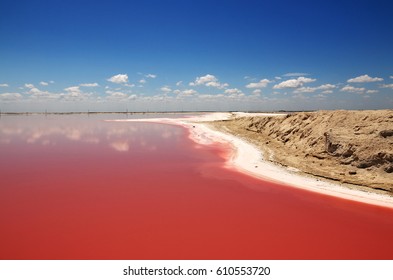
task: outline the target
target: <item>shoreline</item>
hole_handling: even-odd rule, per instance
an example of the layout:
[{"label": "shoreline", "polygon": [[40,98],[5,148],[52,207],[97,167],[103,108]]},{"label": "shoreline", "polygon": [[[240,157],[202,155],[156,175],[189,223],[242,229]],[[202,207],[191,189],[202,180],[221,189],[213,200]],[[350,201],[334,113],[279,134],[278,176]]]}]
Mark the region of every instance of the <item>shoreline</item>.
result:
[{"label": "shoreline", "polygon": [[211,121],[228,119],[231,115],[230,113],[207,113],[199,116],[175,119],[167,118],[142,119],[112,120],[110,121],[129,122],[148,122],[179,125],[188,129],[190,139],[197,143],[206,145],[214,143],[223,143],[230,144],[233,149],[232,157],[228,159],[225,167],[233,169],[258,179],[261,179],[308,191],[340,198],[383,207],[393,208],[393,197],[385,195],[348,188],[339,184],[318,179],[301,172],[294,168],[280,166],[272,163],[264,159],[261,151],[256,146],[241,138],[234,135],[216,130],[204,122]]}]

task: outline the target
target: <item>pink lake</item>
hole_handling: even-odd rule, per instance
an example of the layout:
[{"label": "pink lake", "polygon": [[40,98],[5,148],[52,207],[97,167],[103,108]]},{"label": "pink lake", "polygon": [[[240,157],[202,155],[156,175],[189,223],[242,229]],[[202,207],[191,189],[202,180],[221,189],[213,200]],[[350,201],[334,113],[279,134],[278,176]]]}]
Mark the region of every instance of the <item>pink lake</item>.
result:
[{"label": "pink lake", "polygon": [[77,115],[61,116],[50,115],[46,116],[0,116],[0,259],[244,259],[393,259],[393,210],[326,196],[259,180],[223,167],[231,147],[222,144],[200,145],[190,140],[186,128],[171,125],[148,123],[119,123],[102,121],[111,118],[125,118],[125,115]]}]

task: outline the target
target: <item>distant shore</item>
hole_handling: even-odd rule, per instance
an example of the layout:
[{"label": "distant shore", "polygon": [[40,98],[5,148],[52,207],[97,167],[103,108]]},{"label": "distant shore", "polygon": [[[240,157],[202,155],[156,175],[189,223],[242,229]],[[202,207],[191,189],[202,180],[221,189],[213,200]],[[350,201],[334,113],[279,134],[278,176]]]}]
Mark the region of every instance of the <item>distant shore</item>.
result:
[{"label": "distant shore", "polygon": [[[121,114],[138,115],[143,114],[141,115],[148,114],[187,114],[207,114],[216,113],[216,111],[212,111],[206,110],[208,111],[90,111],[58,112],[45,111],[35,112],[4,112],[0,111],[0,115],[70,115],[77,114],[75,115],[88,114]],[[281,111],[263,112],[257,112],[251,111],[246,113],[256,114],[263,113],[271,114],[274,113],[293,113],[299,111],[289,111],[279,110]],[[242,114],[243,112],[232,111],[224,112],[225,113],[235,113]],[[305,110],[301,112],[306,112]]]},{"label": "distant shore", "polygon": [[[218,129],[217,126],[213,126],[211,122],[216,121],[228,121],[234,115],[230,113],[209,113],[189,118],[181,118],[177,119],[165,118],[119,120],[116,121],[148,122],[180,125],[189,129],[192,140],[202,144],[208,144],[216,142],[227,143],[231,144],[234,150],[233,156],[229,159],[226,166],[260,179],[276,182],[285,185],[332,196],[375,205],[393,208],[393,197],[388,195],[369,191],[367,189],[357,188],[356,185],[349,187],[334,181],[316,177],[302,172],[295,168],[287,167],[275,164],[264,158],[261,150],[253,143],[222,129]],[[259,113],[265,116],[278,114],[266,113]],[[247,115],[252,116],[247,113],[239,113],[243,117]]]}]

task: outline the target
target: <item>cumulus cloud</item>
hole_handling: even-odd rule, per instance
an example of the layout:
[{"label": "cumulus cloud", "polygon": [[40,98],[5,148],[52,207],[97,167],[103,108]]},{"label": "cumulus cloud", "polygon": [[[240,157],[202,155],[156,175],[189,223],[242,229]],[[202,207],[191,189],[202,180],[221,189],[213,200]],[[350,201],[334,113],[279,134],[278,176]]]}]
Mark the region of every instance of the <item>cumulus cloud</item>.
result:
[{"label": "cumulus cloud", "polygon": [[172,89],[168,86],[164,86],[160,88],[160,90],[166,93],[168,93],[172,92]]},{"label": "cumulus cloud", "polygon": [[297,72],[293,72],[291,73],[287,73],[281,76],[288,77],[294,77],[307,76],[310,74],[306,73],[301,73]]},{"label": "cumulus cloud", "polygon": [[346,81],[349,83],[360,83],[375,82],[379,82],[384,80],[381,78],[375,77],[373,78],[369,76],[366,74],[367,75],[362,75],[355,78],[353,78]]},{"label": "cumulus cloud", "polygon": [[260,90],[262,89],[256,89],[251,93],[254,95],[260,95],[262,91]]},{"label": "cumulus cloud", "polygon": [[332,93],[332,89],[336,88],[336,86],[331,84],[326,84],[316,87],[301,87],[295,90],[294,93],[312,93],[318,90],[323,90],[329,93]]},{"label": "cumulus cloud", "polygon": [[198,93],[196,90],[192,89],[187,89],[185,90],[175,90],[172,92],[176,94],[180,97],[185,97],[195,95],[199,94]]},{"label": "cumulus cloud", "polygon": [[278,84],[273,87],[275,89],[296,88],[301,87],[306,83],[310,83],[316,81],[316,79],[309,78],[303,77],[299,77],[296,79],[292,79],[284,81]]},{"label": "cumulus cloud", "polygon": [[218,99],[224,97],[224,95],[222,94],[215,94],[217,95],[209,94],[202,94],[198,96],[198,98],[207,100],[214,99]]},{"label": "cumulus cloud", "polygon": [[1,94],[0,95],[0,100],[3,101],[13,101],[18,100],[22,98],[22,95],[18,93],[3,93]]},{"label": "cumulus cloud", "polygon": [[367,90],[366,93],[371,94],[380,92],[377,90]]},{"label": "cumulus cloud", "polygon": [[294,90],[294,93],[312,93],[316,91],[317,89],[314,87],[299,87],[301,88],[296,88],[298,89]]},{"label": "cumulus cloud", "polygon": [[145,79],[141,79],[140,81],[139,79],[139,83],[144,84],[147,82]]},{"label": "cumulus cloud", "polygon": [[117,74],[119,75],[115,75],[107,79],[109,81],[113,83],[121,84],[124,83],[128,83],[128,75],[126,74]]},{"label": "cumulus cloud", "polygon": [[157,75],[153,74],[148,74],[144,76],[147,78],[152,78],[153,79],[157,77]]},{"label": "cumulus cloud", "polygon": [[385,84],[380,86],[382,88],[389,88],[393,89],[393,84]]},{"label": "cumulus cloud", "polygon": [[4,84],[0,84],[0,87],[9,87],[9,85],[5,83]]},{"label": "cumulus cloud", "polygon": [[80,84],[80,86],[85,87],[97,87],[100,85],[97,83],[83,83],[85,84]]},{"label": "cumulus cloud", "polygon": [[331,84],[326,84],[319,86],[315,89],[322,90],[331,90],[336,88],[336,86]]},{"label": "cumulus cloud", "polygon": [[197,77],[195,81],[188,84],[191,86],[193,86],[204,85],[210,87],[215,87],[221,89],[225,88],[230,85],[226,84],[228,83],[220,83],[218,79],[213,75],[209,74],[206,75],[201,77]]},{"label": "cumulus cloud", "polygon": [[76,100],[85,100],[89,98],[92,94],[90,93],[85,93],[81,91],[80,86],[74,86],[63,89],[68,93],[66,93],[61,95],[61,97],[65,100],[75,101]]},{"label": "cumulus cloud", "polygon": [[129,100],[133,100],[137,99],[137,95],[135,94],[133,94],[128,97]]},{"label": "cumulus cloud", "polygon": [[66,92],[73,93],[81,93],[80,87],[78,86],[71,86],[73,87],[69,87],[64,89]]},{"label": "cumulus cloud", "polygon": [[262,79],[258,82],[252,83],[247,84],[246,87],[247,88],[255,89],[258,88],[264,88],[268,85],[267,84],[271,82],[267,79]]},{"label": "cumulus cloud", "polygon": [[233,89],[227,89],[226,88],[225,93],[230,94],[242,94],[242,91],[236,88],[231,88]]},{"label": "cumulus cloud", "polygon": [[30,90],[26,93],[29,94],[30,98],[34,99],[38,99],[42,100],[46,99],[47,100],[53,100],[58,99],[62,96],[60,94],[52,93],[47,91],[43,91],[37,88],[32,84],[25,84],[25,88],[27,88]]},{"label": "cumulus cloud", "polygon": [[344,86],[340,91],[347,92],[360,93],[364,93],[365,89],[366,88],[358,88],[348,85]]},{"label": "cumulus cloud", "polygon": [[107,89],[106,94],[108,94],[107,98],[110,99],[116,99],[114,100],[124,99],[128,98],[128,95],[124,93],[119,91],[114,91],[108,90]]},{"label": "cumulus cloud", "polygon": [[390,76],[390,79],[393,79],[393,76]]},{"label": "cumulus cloud", "polygon": [[178,86],[182,85],[183,82],[182,81],[178,81],[176,84],[176,86]]},{"label": "cumulus cloud", "polygon": [[192,89],[190,89],[182,91],[182,94],[186,96],[189,96],[197,94],[198,92]]},{"label": "cumulus cloud", "polygon": [[41,81],[39,84],[43,86],[47,86],[50,84],[47,82]]}]

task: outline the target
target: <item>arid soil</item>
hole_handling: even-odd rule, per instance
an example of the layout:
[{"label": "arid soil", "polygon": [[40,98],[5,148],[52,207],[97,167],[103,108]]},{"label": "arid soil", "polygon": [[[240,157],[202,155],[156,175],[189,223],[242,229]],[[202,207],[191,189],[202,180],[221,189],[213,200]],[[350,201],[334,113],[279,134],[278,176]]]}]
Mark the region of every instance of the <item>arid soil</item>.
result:
[{"label": "arid soil", "polygon": [[377,110],[373,111],[325,111],[296,113],[278,116],[262,116],[240,117],[233,115],[232,119],[209,123],[219,130],[231,133],[246,139],[260,148],[265,159],[286,166],[292,167],[309,174],[345,183],[352,184],[388,194],[393,194],[393,110]]}]

